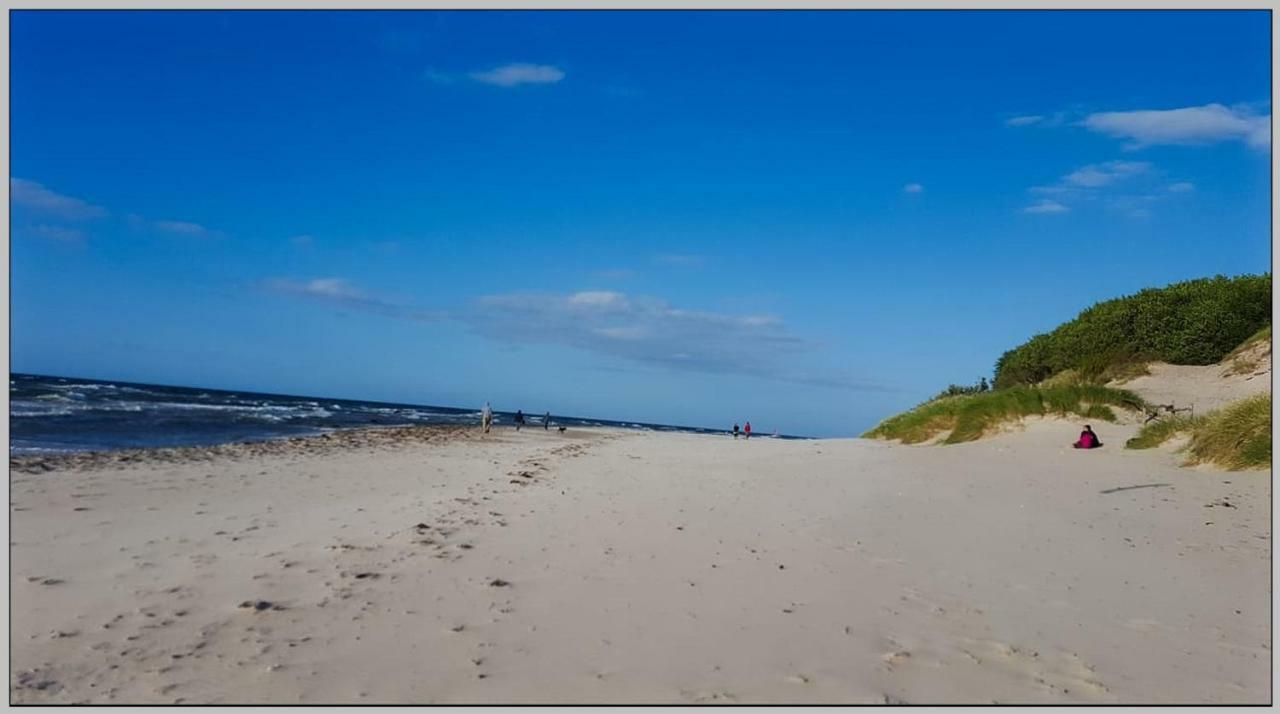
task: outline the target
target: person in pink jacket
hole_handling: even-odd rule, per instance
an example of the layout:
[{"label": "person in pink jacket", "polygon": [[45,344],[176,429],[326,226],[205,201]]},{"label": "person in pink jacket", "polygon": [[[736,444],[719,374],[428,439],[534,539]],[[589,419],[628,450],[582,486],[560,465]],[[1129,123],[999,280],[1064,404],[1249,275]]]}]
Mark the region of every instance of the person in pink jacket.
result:
[{"label": "person in pink jacket", "polygon": [[1081,433],[1079,440],[1072,447],[1079,449],[1090,449],[1102,446],[1100,441],[1089,425],[1085,425],[1084,429]]}]

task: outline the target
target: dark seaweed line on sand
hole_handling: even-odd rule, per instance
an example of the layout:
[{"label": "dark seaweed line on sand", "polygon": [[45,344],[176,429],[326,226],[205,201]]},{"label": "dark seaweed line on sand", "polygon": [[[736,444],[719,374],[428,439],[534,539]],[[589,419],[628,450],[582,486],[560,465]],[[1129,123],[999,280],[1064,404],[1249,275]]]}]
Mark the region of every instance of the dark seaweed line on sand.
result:
[{"label": "dark seaweed line on sand", "polygon": [[205,446],[157,447],[104,451],[12,456],[10,460],[10,471],[24,473],[42,473],[55,470],[111,468],[126,465],[162,463],[179,463],[248,458],[271,455],[321,454],[358,448],[392,448],[409,444],[439,443],[479,437],[478,429],[465,425],[420,425],[390,427],[356,428],[323,434]]}]

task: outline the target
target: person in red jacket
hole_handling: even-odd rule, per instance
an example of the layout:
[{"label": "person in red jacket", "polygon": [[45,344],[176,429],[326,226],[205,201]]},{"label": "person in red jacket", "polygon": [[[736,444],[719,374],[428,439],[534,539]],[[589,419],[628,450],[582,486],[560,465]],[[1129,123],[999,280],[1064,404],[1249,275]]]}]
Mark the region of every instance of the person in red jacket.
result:
[{"label": "person in red jacket", "polygon": [[1085,425],[1084,429],[1081,433],[1079,440],[1072,447],[1079,449],[1090,449],[1102,446],[1100,441],[1089,425]]},{"label": "person in red jacket", "polygon": [[743,432],[746,439],[749,439],[751,434],[751,425],[749,421],[744,424]]}]

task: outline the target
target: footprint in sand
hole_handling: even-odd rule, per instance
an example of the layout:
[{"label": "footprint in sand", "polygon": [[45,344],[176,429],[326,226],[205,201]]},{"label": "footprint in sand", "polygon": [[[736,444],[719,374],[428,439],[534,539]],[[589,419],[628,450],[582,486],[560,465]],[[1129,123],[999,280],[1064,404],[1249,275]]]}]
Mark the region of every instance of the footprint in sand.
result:
[{"label": "footprint in sand", "polygon": [[885,663],[887,667],[891,670],[897,665],[904,663],[912,657],[911,652],[907,650],[901,649],[882,654],[881,658]]},{"label": "footprint in sand", "polygon": [[721,691],[696,691],[682,690],[680,693],[683,698],[694,703],[727,702],[734,702],[738,699],[733,693]]},{"label": "footprint in sand", "polygon": [[810,684],[812,680],[808,676],[800,674],[794,674],[786,677],[786,681],[795,684]]},{"label": "footprint in sand", "polygon": [[256,612],[262,612],[270,610],[277,611],[281,611],[287,609],[283,606],[266,600],[246,600],[239,604],[239,609],[245,609],[252,610]]}]

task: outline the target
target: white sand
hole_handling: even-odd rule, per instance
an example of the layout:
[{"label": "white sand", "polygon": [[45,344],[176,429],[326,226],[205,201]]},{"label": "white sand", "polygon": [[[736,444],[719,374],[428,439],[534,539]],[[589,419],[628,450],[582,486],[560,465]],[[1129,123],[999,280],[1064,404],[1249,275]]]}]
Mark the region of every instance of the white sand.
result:
[{"label": "white sand", "polygon": [[[245,455],[176,463],[147,461],[12,475],[12,699],[16,702],[453,702],[1269,702],[1270,475],[1178,468],[1176,455],[1121,450],[1125,433],[1100,427],[1106,449],[1072,451],[1075,426],[1047,420],[989,440],[951,447],[905,447],[861,440],[789,441],[666,434],[498,432],[488,440]],[[283,609],[239,608],[260,599]]]},{"label": "white sand", "polygon": [[1162,405],[1172,404],[1180,409],[1191,407],[1196,414],[1203,414],[1239,400],[1270,391],[1272,376],[1271,342],[1260,342],[1242,351],[1241,355],[1253,368],[1238,374],[1234,364],[1234,357],[1228,357],[1219,364],[1202,366],[1178,365],[1156,362],[1147,365],[1150,374],[1111,385],[1133,391],[1151,403]]}]

